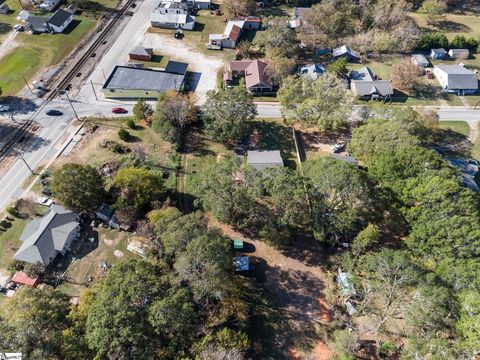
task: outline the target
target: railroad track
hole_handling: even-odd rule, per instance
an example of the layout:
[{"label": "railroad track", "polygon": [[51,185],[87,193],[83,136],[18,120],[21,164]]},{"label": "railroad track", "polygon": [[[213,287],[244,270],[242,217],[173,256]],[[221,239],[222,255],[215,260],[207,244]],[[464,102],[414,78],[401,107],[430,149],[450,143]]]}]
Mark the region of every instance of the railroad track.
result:
[{"label": "railroad track", "polygon": [[50,87],[52,89],[46,97],[44,102],[36,112],[17,129],[10,139],[0,146],[0,162],[8,155],[15,145],[29,130],[33,126],[36,117],[47,103],[49,101],[53,100],[61,91],[66,89],[66,88],[96,51],[103,43],[112,30],[125,13],[136,0],[128,0],[125,4],[114,16],[110,21],[102,30],[100,34],[87,49],[84,53],[67,72],[55,85]]}]

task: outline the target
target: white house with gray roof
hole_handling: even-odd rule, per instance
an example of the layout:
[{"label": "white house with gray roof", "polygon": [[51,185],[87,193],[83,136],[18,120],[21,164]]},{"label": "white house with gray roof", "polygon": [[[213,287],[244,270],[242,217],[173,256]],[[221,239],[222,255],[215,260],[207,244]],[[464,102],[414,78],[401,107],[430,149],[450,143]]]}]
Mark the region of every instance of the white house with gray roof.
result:
[{"label": "white house with gray roof", "polygon": [[59,205],[52,205],[50,211],[42,217],[36,218],[27,224],[20,237],[22,245],[13,257],[17,260],[24,261],[30,263],[40,263],[47,267],[55,258],[59,253],[63,254],[70,249],[70,247],[79,234],[80,226],[77,220],[78,214],[68,210]]},{"label": "white house with gray roof", "polygon": [[438,65],[434,67],[433,72],[438,81],[442,87],[443,91],[446,92],[456,93],[460,95],[472,94],[478,91],[478,78],[476,73],[460,65]]}]

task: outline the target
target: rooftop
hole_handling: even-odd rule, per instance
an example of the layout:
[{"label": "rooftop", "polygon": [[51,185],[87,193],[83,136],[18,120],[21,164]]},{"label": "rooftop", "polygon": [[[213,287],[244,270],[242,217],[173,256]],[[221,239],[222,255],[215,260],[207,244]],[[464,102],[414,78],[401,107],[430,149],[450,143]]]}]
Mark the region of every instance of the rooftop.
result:
[{"label": "rooftop", "polygon": [[350,76],[351,80],[364,81],[373,81],[376,79],[376,75],[373,72],[369,67],[365,66],[357,70],[351,71]]},{"label": "rooftop", "polygon": [[461,75],[459,74],[470,75],[476,75],[474,72],[462,66],[458,65],[436,65],[437,68],[449,74],[456,74]]},{"label": "rooftop", "polygon": [[59,27],[63,25],[66,21],[72,17],[71,13],[62,9],[59,9],[52,15],[48,21],[49,24]]},{"label": "rooftop", "polygon": [[163,92],[172,90],[179,91],[184,80],[186,74],[178,74],[157,70],[141,68],[135,68],[124,66],[116,66],[113,70],[103,87],[105,89],[143,90],[149,90]]},{"label": "rooftop", "polygon": [[248,151],[247,156],[247,163],[252,166],[260,170],[268,167],[277,166],[284,166],[283,160],[281,154],[279,150],[267,151],[269,150],[261,150],[257,151]]}]

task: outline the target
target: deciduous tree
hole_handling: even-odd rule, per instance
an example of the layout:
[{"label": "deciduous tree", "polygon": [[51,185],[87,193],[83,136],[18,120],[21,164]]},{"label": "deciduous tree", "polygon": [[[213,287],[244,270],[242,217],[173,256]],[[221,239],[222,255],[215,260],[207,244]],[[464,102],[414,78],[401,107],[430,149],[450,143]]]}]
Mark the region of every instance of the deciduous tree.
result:
[{"label": "deciduous tree", "polygon": [[329,130],[338,130],[345,127],[352,110],[353,98],[351,94],[347,92],[339,79],[327,73],[313,81],[303,77],[290,76],[284,80],[281,87],[278,92],[278,98],[282,106],[281,111],[286,120],[292,123],[296,122],[308,126],[316,126],[320,131]]},{"label": "deciduous tree", "polygon": [[257,114],[257,111],[253,96],[245,88],[235,88],[233,89],[226,89],[208,92],[205,107],[205,115],[204,120],[206,132],[211,135],[214,140],[224,143],[242,139],[246,135],[249,128],[249,122],[253,120]]},{"label": "deciduous tree", "polygon": [[102,203],[104,196],[104,186],[103,179],[95,169],[88,165],[84,165],[69,163],[62,166],[59,170],[55,172],[51,185],[51,189],[55,197],[69,209],[77,211],[92,210]]}]

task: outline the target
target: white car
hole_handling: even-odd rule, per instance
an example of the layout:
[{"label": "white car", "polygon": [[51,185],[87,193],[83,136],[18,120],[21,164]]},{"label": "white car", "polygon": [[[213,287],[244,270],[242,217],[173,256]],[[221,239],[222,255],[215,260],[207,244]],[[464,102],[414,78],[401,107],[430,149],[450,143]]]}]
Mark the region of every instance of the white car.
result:
[{"label": "white car", "polygon": [[332,152],[335,153],[341,152],[341,151],[345,149],[346,145],[347,144],[338,143],[334,145],[333,145],[331,149]]},{"label": "white car", "polygon": [[40,205],[46,206],[50,206],[53,202],[53,200],[47,197],[39,197],[38,199],[37,197],[36,203]]},{"label": "white car", "polygon": [[13,27],[15,31],[24,31],[24,26],[20,24],[17,24]]}]

